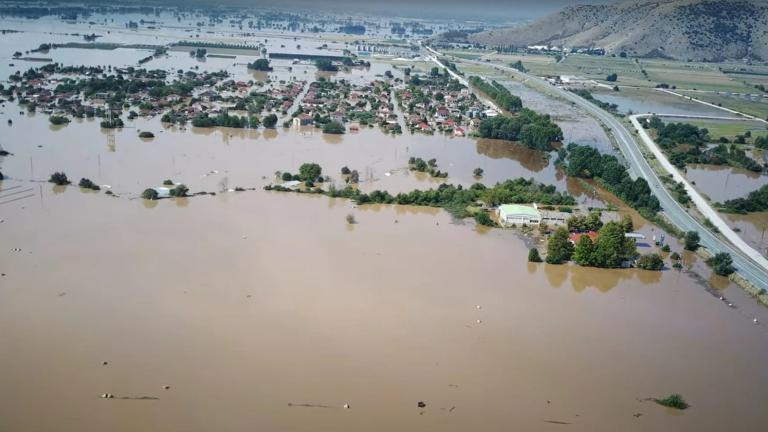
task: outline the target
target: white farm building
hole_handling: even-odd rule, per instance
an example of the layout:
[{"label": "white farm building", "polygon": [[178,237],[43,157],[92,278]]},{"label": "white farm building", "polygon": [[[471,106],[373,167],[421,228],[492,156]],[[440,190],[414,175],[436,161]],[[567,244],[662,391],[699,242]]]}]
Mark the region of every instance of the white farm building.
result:
[{"label": "white farm building", "polygon": [[541,214],[535,206],[533,207],[515,204],[506,204],[498,207],[497,213],[499,222],[502,226],[521,225],[536,225],[540,224],[542,219]]}]

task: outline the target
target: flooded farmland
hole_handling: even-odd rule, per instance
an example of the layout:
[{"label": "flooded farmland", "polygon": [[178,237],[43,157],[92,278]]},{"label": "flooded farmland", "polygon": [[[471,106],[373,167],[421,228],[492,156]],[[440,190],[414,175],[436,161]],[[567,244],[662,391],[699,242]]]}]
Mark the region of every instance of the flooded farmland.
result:
[{"label": "flooded farmland", "polygon": [[[527,263],[528,245],[539,240],[514,230],[482,229],[470,221],[457,222],[441,209],[403,206],[356,206],[349,200],[263,191],[279,171],[295,171],[302,162],[316,161],[337,182],[342,165],[360,170],[363,190],[405,191],[435,187],[442,182],[472,185],[474,168],[482,167],[486,184],[517,177],[530,177],[569,192],[585,205],[621,204],[611,197],[598,196],[554,167],[554,158],[513,143],[442,135],[384,135],[377,127],[333,137],[313,128],[243,129],[166,126],[156,117],[126,121],[126,127],[113,131],[99,128],[99,119],[74,120],[66,126],[52,126],[43,113],[28,113],[7,101],[0,114],[0,145],[11,154],[0,161],[0,280],[0,431],[180,431],[241,430],[318,431],[466,430],[681,431],[761,430],[768,419],[768,373],[759,360],[768,357],[768,329],[751,321],[768,322],[768,312],[725,279],[713,276],[694,254],[684,254],[684,271],[609,270]],[[213,191],[216,195],[149,201],[138,198],[145,188],[159,185],[165,179],[184,182],[194,191]],[[116,195],[45,183],[50,173],[63,169],[73,181],[86,176]],[[437,180],[406,169],[409,157],[435,158],[449,178]],[[684,412],[672,411],[648,399],[681,392],[692,406]],[[656,250],[650,239],[662,232],[627,209],[638,230],[647,237],[641,251]],[[170,53],[162,67],[173,68],[177,58],[196,63],[186,54]],[[21,38],[0,44],[10,56]],[[375,62],[366,78],[388,69]],[[58,61],[76,61],[81,55],[64,53]],[[153,131],[155,139],[139,139],[138,131]],[[256,190],[230,192],[238,186]],[[30,34],[43,23],[30,24]],[[358,223],[345,222],[350,213]]]}]

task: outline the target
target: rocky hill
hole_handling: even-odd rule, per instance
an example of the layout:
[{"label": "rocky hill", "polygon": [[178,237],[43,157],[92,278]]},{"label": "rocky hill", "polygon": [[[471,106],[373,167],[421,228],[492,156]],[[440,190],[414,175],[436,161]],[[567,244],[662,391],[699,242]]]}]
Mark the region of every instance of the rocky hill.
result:
[{"label": "rocky hill", "polygon": [[750,57],[759,60],[768,60],[768,3],[763,0],[631,0],[619,4],[585,5],[571,6],[520,27],[488,31],[468,36],[469,41],[495,46],[500,45],[526,46],[533,45],[548,45],[571,47],[589,47],[602,48],[611,53],[626,52],[631,55],[640,56],[713,61]]}]

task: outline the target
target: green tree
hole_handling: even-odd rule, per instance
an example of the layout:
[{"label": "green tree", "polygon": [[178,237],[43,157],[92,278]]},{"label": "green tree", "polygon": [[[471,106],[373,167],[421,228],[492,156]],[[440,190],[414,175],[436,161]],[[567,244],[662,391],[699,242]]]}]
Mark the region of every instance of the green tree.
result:
[{"label": "green tree", "polygon": [[344,125],[336,121],[331,121],[323,126],[323,133],[330,134],[345,134],[345,129]]},{"label": "green tree", "polygon": [[80,182],[79,183],[79,187],[98,191],[100,188],[99,186],[95,184],[89,179],[85,178],[81,178]]},{"label": "green tree", "polygon": [[616,82],[618,78],[617,74],[616,73],[612,73],[606,77],[606,81],[612,82]]},{"label": "green tree", "polygon": [[623,226],[617,222],[608,222],[600,229],[596,243],[594,258],[594,265],[598,267],[607,268],[616,268],[621,266],[623,262],[633,258],[636,254],[636,249],[634,240],[626,238]]},{"label": "green tree", "polygon": [[50,176],[49,181],[51,183],[61,186],[70,184],[70,182],[64,172],[55,172]]},{"label": "green tree", "polygon": [[531,248],[529,251],[528,257],[528,261],[531,262],[538,263],[542,262],[539,252],[537,248]]},{"label": "green tree", "polygon": [[664,264],[663,260],[660,255],[655,253],[651,253],[639,257],[636,263],[637,267],[641,269],[658,271],[664,269]]},{"label": "green tree", "polygon": [[315,61],[315,65],[319,71],[325,71],[334,72],[339,70],[339,68],[335,65],[333,63],[330,59],[320,58]]},{"label": "green tree", "polygon": [[474,176],[477,177],[482,177],[484,172],[485,171],[481,168],[475,168],[473,172]]},{"label": "green tree", "polygon": [[299,176],[300,180],[305,181],[313,181],[320,177],[322,172],[322,169],[319,164],[315,163],[305,163],[300,166],[299,171]]},{"label": "green tree", "polygon": [[169,194],[173,197],[183,197],[187,196],[189,189],[186,185],[182,184],[179,184],[174,188],[170,190]]},{"label": "green tree", "polygon": [[621,223],[626,234],[634,231],[634,228],[633,221],[630,215],[627,214],[622,217]]},{"label": "green tree", "polygon": [[475,213],[474,218],[477,224],[492,227],[497,225],[495,223],[485,210],[481,210]]},{"label": "green tree", "polygon": [[725,252],[721,252],[706,260],[706,262],[713,270],[717,275],[723,276],[727,276],[731,274],[736,270],[733,264],[732,256]]},{"label": "green tree", "polygon": [[696,251],[699,247],[700,238],[698,232],[694,231],[687,231],[684,236],[684,249],[691,251]]},{"label": "green tree", "polygon": [[562,263],[570,260],[573,253],[573,246],[569,240],[569,233],[565,228],[559,227],[548,240],[546,262],[550,264],[562,264]]},{"label": "green tree", "polygon": [[248,63],[247,68],[250,69],[260,71],[272,71],[272,68],[268,59],[257,59],[256,61],[252,63]]},{"label": "green tree", "polygon": [[292,175],[292,174],[288,172],[283,172],[281,178],[282,180],[288,182],[286,181],[291,181],[293,176]]},{"label": "green tree", "polygon": [[269,114],[268,116],[264,117],[263,122],[264,127],[267,128],[274,128],[277,123],[278,119],[276,115],[274,114]]},{"label": "green tree", "polygon": [[573,254],[573,261],[581,266],[592,266],[594,262],[595,252],[596,248],[590,237],[586,235],[582,235],[576,244]]},{"label": "green tree", "polygon": [[142,196],[143,199],[152,200],[156,200],[160,197],[159,196],[156,190],[152,188],[148,188],[143,191]]}]

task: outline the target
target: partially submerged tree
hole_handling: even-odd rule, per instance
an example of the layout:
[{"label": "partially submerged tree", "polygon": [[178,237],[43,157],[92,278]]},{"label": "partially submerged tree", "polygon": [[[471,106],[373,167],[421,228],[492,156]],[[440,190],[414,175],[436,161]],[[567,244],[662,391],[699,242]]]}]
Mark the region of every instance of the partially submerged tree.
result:
[{"label": "partially submerged tree", "polygon": [[542,261],[541,257],[537,248],[531,248],[529,251],[528,257],[528,261],[531,262],[538,263],[542,262]]},{"label": "partially submerged tree", "polygon": [[48,182],[53,183],[60,186],[70,184],[70,182],[64,172],[54,172],[50,177]]}]

